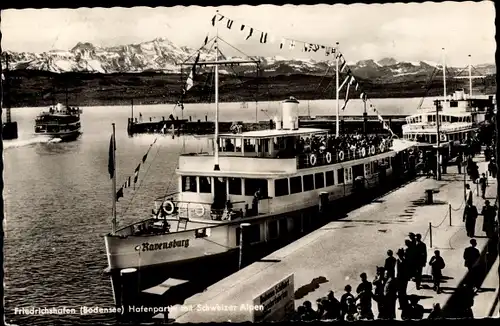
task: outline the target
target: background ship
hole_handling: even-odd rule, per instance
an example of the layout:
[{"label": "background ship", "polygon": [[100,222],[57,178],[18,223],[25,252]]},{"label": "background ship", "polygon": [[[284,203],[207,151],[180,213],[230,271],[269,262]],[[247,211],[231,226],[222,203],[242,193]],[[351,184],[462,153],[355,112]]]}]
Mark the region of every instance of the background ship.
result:
[{"label": "background ship", "polygon": [[69,141],[77,139],[81,133],[80,113],[82,113],[81,109],[77,107],[65,106],[59,103],[38,115],[35,120],[35,134],[48,136],[52,138],[58,138],[62,141]]}]

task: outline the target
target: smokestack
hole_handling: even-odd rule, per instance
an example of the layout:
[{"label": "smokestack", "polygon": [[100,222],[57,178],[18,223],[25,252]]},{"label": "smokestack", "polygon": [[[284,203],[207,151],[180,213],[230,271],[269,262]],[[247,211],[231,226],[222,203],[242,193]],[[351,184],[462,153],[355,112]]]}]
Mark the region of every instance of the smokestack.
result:
[{"label": "smokestack", "polygon": [[289,99],[282,101],[282,117],[283,129],[289,130],[293,130],[298,129],[298,107],[299,101],[294,98],[295,97],[290,97]]}]

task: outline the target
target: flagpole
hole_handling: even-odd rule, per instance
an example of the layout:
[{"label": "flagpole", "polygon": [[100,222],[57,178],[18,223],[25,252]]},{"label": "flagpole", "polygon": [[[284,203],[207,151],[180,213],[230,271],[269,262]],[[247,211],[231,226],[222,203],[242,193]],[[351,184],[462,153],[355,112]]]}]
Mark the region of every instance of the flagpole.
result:
[{"label": "flagpole", "polygon": [[[218,63],[217,65],[218,59],[218,27],[216,27],[216,36],[214,45],[216,54],[215,57],[215,130],[214,141],[215,139],[214,148],[215,146],[214,155],[214,171],[220,171],[219,162],[219,102],[218,104],[219,98],[219,89],[218,91],[219,83],[219,76]],[[218,14],[218,9],[217,12]]]},{"label": "flagpole", "polygon": [[469,84],[470,98],[472,98],[472,70],[471,59],[471,55],[468,55],[469,59],[469,68],[468,66],[469,74]]},{"label": "flagpole", "polygon": [[447,101],[446,83],[446,69],[445,48],[442,48],[443,52],[443,77],[444,95],[444,103],[448,102]]},{"label": "flagpole", "polygon": [[336,136],[338,139],[339,135],[339,53],[338,48],[339,42],[336,42],[335,58],[336,68]]},{"label": "flagpole", "polygon": [[112,123],[112,147],[113,145],[112,152],[113,167],[112,184],[112,230],[113,236],[116,232],[116,157],[115,153],[116,151],[115,144],[116,146],[115,136],[115,123]]}]

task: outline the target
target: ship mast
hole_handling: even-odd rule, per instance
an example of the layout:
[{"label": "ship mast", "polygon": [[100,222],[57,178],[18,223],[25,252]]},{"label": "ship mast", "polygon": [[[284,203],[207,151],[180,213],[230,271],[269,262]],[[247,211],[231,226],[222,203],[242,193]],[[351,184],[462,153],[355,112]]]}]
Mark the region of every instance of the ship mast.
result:
[{"label": "ship mast", "polygon": [[110,158],[112,166],[112,222],[112,234],[114,235],[116,232],[117,225],[116,220],[116,203],[117,199],[116,188],[116,151],[115,128],[115,123],[112,123],[112,138],[110,146]]},{"label": "ship mast", "polygon": [[444,94],[444,102],[445,104],[447,100],[446,83],[446,61],[445,52],[445,48],[442,48],[443,52],[443,76]]},{"label": "ship mast", "polygon": [[[7,95],[4,100],[5,100],[6,103],[4,103],[6,108],[6,123],[9,124],[11,123],[11,116],[10,97],[10,89],[7,78],[10,76],[5,77],[5,73],[4,75],[5,79],[4,83],[5,83],[4,87],[6,86],[8,92]],[[8,53],[5,54],[6,62],[6,67],[5,72],[10,73],[9,68],[9,57]]]},{"label": "ship mast", "polygon": [[472,69],[471,60],[471,56],[470,54],[468,55],[469,59],[469,68],[468,66],[469,74],[469,92],[470,90],[469,95],[471,99],[472,97]]},{"label": "ship mast", "polygon": [[335,54],[336,74],[336,138],[340,137],[339,136],[339,112],[340,108],[339,103],[339,56],[338,47],[339,43],[337,41],[336,43]]},{"label": "ship mast", "polygon": [[219,96],[218,88],[219,86],[219,81],[218,58],[218,30],[217,32],[214,47],[216,52],[215,57],[215,122],[214,145],[215,146],[214,153],[214,171],[220,171],[219,162],[219,102],[218,104]]}]

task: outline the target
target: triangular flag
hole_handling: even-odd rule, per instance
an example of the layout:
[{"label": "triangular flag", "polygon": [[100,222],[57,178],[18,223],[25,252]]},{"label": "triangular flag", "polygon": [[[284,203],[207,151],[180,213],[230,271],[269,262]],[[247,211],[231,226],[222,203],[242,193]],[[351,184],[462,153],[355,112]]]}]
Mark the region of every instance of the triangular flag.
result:
[{"label": "triangular flag", "polygon": [[139,162],[139,164],[136,168],[134,172],[134,184],[137,183],[139,172],[141,164]]},{"label": "triangular flag", "polygon": [[116,200],[118,203],[119,199],[119,198],[123,197],[123,187],[122,187],[117,191],[116,196]]},{"label": "triangular flag", "polygon": [[194,83],[194,78],[196,70],[196,67],[200,57],[200,52],[198,52],[198,54],[193,65],[190,73],[186,82],[185,91],[188,91],[193,87]]},{"label": "triangular flag", "polygon": [[242,24],[240,28],[240,31],[243,31],[245,29],[245,25]]},{"label": "triangular flag", "polygon": [[260,43],[266,43],[267,41],[267,33],[261,32]]},{"label": "triangular flag", "polygon": [[285,43],[285,39],[282,39],[280,45],[280,49],[282,49]]},{"label": "triangular flag", "polygon": [[340,67],[340,72],[344,72],[343,71],[346,67],[347,65],[345,60],[343,60],[343,62]]},{"label": "triangular flag", "polygon": [[127,187],[130,187],[131,185],[131,177],[129,176],[127,180]]},{"label": "triangular flag", "polygon": [[224,18],[224,16],[222,15],[220,15],[219,21],[223,20]]},{"label": "triangular flag", "polygon": [[115,159],[116,143],[114,139],[113,135],[111,135],[110,140],[109,151],[108,170],[110,177],[110,179],[113,179],[115,175]]},{"label": "triangular flag", "polygon": [[252,35],[253,33],[253,28],[250,28],[250,31],[246,38],[247,41]]},{"label": "triangular flag", "polygon": [[215,22],[216,18],[217,15],[214,15],[212,19],[212,26],[215,26]]},{"label": "triangular flag", "polygon": [[357,92],[359,85],[359,84],[360,83],[356,82],[355,89]]},{"label": "triangular flag", "polygon": [[204,41],[204,45],[207,45],[209,36],[208,33]]},{"label": "triangular flag", "polygon": [[[142,161],[144,163],[146,161],[148,153],[147,153],[143,156]],[[149,153],[149,150],[148,151]]]}]

